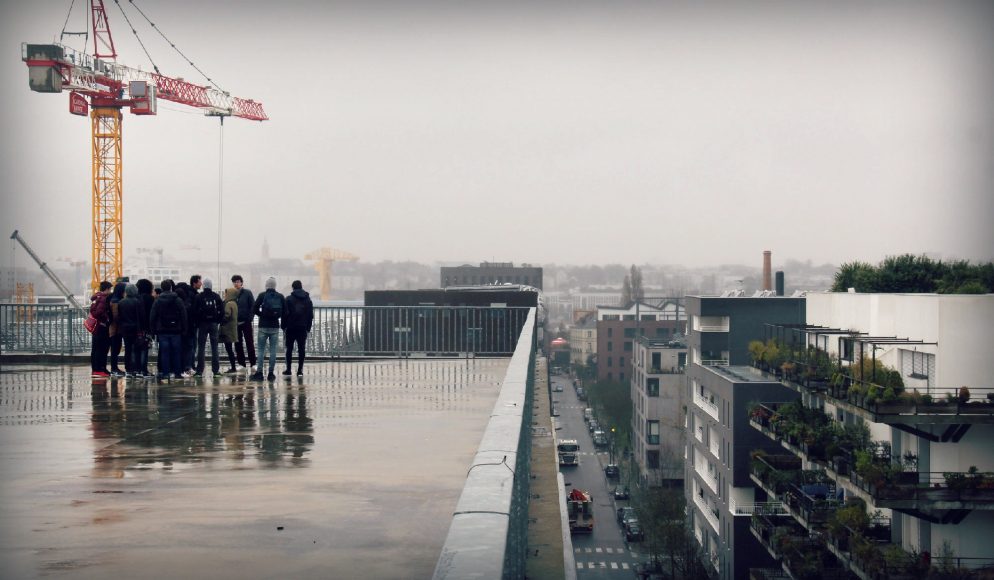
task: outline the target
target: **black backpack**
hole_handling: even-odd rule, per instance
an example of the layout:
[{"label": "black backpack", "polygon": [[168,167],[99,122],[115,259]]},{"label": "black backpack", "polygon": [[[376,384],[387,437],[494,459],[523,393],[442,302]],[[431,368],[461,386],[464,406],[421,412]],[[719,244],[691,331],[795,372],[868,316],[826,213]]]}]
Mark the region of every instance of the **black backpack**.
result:
[{"label": "black backpack", "polygon": [[262,317],[271,319],[274,318],[281,318],[283,314],[283,299],[277,292],[267,292],[264,295],[262,303]]},{"label": "black backpack", "polygon": [[305,325],[308,319],[308,299],[292,296],[293,300],[288,299],[291,307],[291,321],[300,325]]},{"label": "black backpack", "polygon": [[203,322],[220,322],[223,317],[223,306],[219,297],[216,293],[210,292],[203,295],[201,318]]},{"label": "black backpack", "polygon": [[162,330],[168,333],[176,332],[182,330],[182,319],[179,305],[176,300],[160,303],[159,324]]}]

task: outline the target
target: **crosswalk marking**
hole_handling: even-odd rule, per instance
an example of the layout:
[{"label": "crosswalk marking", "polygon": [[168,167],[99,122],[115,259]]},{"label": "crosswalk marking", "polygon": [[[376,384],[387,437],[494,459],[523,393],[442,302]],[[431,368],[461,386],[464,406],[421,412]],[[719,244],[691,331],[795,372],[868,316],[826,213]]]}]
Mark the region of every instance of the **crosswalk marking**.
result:
[{"label": "crosswalk marking", "polygon": [[588,565],[588,569],[594,569],[595,567],[595,563],[593,562],[589,562]]},{"label": "crosswalk marking", "polygon": [[618,569],[618,563],[616,562],[611,562],[610,564],[610,568],[613,569]]},{"label": "crosswalk marking", "polygon": [[585,547],[585,552],[588,553],[592,553],[592,548],[588,548],[590,547],[586,548]]},{"label": "crosswalk marking", "polygon": [[630,569],[630,567],[628,563],[622,562],[621,567],[622,565],[622,569],[626,570]]},{"label": "crosswalk marking", "polygon": [[606,552],[610,554],[614,552],[614,549],[610,547],[608,547],[607,549],[606,547]]},{"label": "crosswalk marking", "polygon": [[598,547],[594,549],[596,553],[600,553],[604,550],[602,548]]},{"label": "crosswalk marking", "polygon": [[582,562],[578,562],[576,563],[577,569],[583,569],[583,567],[584,567]]},{"label": "crosswalk marking", "polygon": [[575,553],[579,554],[581,552],[581,548],[575,548]]},{"label": "crosswalk marking", "polygon": [[599,563],[599,567],[606,570],[607,566],[606,562],[602,561],[600,562]]}]

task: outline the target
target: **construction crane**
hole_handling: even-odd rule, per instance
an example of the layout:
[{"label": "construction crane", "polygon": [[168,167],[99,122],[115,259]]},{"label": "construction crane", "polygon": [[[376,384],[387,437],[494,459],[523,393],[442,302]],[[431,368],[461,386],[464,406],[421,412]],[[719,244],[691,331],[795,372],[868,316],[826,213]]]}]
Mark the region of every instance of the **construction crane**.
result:
[{"label": "construction crane", "polygon": [[331,299],[332,279],[332,267],[334,262],[339,261],[355,262],[359,259],[356,255],[337,249],[327,247],[323,247],[319,249],[309,253],[305,257],[306,260],[316,260],[315,267],[319,274],[320,278],[320,282],[321,300],[327,301]]},{"label": "construction crane", "polygon": [[223,118],[229,116],[258,121],[268,120],[261,103],[231,96],[218,88],[193,84],[184,80],[160,75],[157,66],[154,73],[119,65],[103,0],[90,0],[94,53],[90,55],[60,44],[22,44],[22,59],[29,68],[29,89],[44,93],[58,93],[69,91],[69,113],[91,117],[92,151],[92,266],[91,286],[95,292],[101,280],[115,280],[121,276],[123,267],[122,170],[122,109],[127,106],[134,115],[156,115],[158,98],[202,109],[206,115]]},{"label": "construction crane", "polygon": [[18,230],[15,230],[10,237],[12,240],[16,240],[39,266],[40,268],[56,286],[59,290],[73,306],[80,310],[84,310],[72,293],[47,265],[38,256],[20,235]]}]

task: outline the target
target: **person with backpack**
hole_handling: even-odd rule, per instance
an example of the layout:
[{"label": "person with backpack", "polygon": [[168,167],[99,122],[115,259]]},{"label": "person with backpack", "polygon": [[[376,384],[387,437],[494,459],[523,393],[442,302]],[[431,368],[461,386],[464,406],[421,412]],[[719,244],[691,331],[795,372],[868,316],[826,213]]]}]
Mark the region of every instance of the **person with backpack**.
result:
[{"label": "person with backpack", "polygon": [[197,357],[196,376],[202,376],[205,369],[206,341],[210,340],[212,358],[211,363],[214,377],[220,377],[220,357],[218,349],[218,335],[219,325],[223,318],[223,299],[216,293],[212,291],[212,279],[206,278],[202,282],[203,291],[194,297],[194,316],[197,326]]},{"label": "person with backpack", "polygon": [[239,310],[237,302],[239,293],[238,289],[234,288],[229,288],[225,290],[224,301],[224,308],[222,320],[219,329],[219,339],[224,345],[229,361],[230,367],[225,374],[234,374],[238,372],[236,365],[236,356],[232,345],[237,342],[239,333],[238,325],[239,315]]},{"label": "person with backpack", "polygon": [[109,327],[111,320],[111,313],[109,300],[112,283],[103,280],[99,285],[99,290],[90,297],[91,304],[89,314],[97,320],[97,324],[92,334],[91,355],[90,353],[92,376],[96,378],[104,378],[110,376],[107,367],[107,357],[110,344]]},{"label": "person with backpack", "polygon": [[153,293],[153,283],[147,279],[139,279],[136,283],[138,294],[138,298],[142,305],[142,322],[141,327],[145,330],[136,338],[136,350],[139,362],[138,373],[146,378],[152,378],[153,376],[149,371],[149,354],[152,337],[150,322],[150,313],[155,300]]},{"label": "person with backpack", "polygon": [[252,292],[243,286],[244,282],[241,275],[236,274],[230,278],[238,294],[236,301],[238,313],[238,320],[237,324],[238,334],[235,346],[238,364],[245,369],[247,363],[249,369],[254,372],[257,363],[252,321],[254,316],[253,309],[255,299]]},{"label": "person with backpack", "polygon": [[118,335],[121,336],[124,348],[125,368],[125,374],[130,377],[137,378],[140,374],[140,360],[136,345],[139,334],[146,330],[143,304],[138,297],[138,287],[132,284],[126,284],[125,297],[116,305],[117,317],[116,322]]},{"label": "person with backpack", "polygon": [[111,322],[108,328],[108,334],[110,341],[110,362],[111,366],[110,377],[122,377],[126,374],[120,369],[119,360],[124,338],[120,335],[117,322],[118,316],[118,303],[125,298],[125,291],[127,284],[123,282],[119,282],[114,285],[110,298]]},{"label": "person with backpack", "polygon": [[150,315],[150,331],[157,336],[159,347],[158,364],[159,378],[167,380],[171,377],[177,379],[181,378],[182,367],[181,354],[181,338],[187,331],[188,319],[185,304],[174,290],[173,280],[167,279],[162,281],[161,286],[162,292],[153,304]]},{"label": "person with backpack", "polygon": [[311,329],[313,320],[313,303],[308,293],[302,289],[302,282],[296,279],[292,284],[292,292],[286,299],[287,307],[282,326],[284,331],[286,350],[286,367],[282,375],[291,376],[292,355],[295,342],[298,352],[298,363],[296,376],[303,376],[303,368],[305,357],[305,345],[307,336]]},{"label": "person with backpack", "polygon": [[259,357],[257,370],[252,376],[252,380],[263,381],[262,369],[265,365],[266,355],[266,346],[268,342],[269,366],[269,372],[267,377],[269,381],[275,380],[276,355],[278,335],[281,324],[281,320],[285,314],[286,302],[282,294],[276,291],[276,279],[270,276],[266,281],[265,286],[266,290],[258,296],[253,307],[253,313],[260,318],[258,331],[259,335],[257,350]]}]

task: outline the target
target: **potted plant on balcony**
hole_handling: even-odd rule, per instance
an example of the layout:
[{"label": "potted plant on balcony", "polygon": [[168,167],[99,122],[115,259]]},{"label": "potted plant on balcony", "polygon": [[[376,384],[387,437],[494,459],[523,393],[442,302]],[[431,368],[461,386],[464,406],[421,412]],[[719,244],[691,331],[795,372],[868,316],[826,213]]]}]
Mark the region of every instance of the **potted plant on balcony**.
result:
[{"label": "potted plant on balcony", "polygon": [[748,349],[753,365],[757,368],[765,368],[765,363],[764,359],[766,350],[766,346],[762,341],[756,340],[748,342]]},{"label": "potted plant on balcony", "polygon": [[970,399],[970,391],[968,387],[964,385],[960,387],[958,395],[958,402],[961,404],[966,404]]}]

